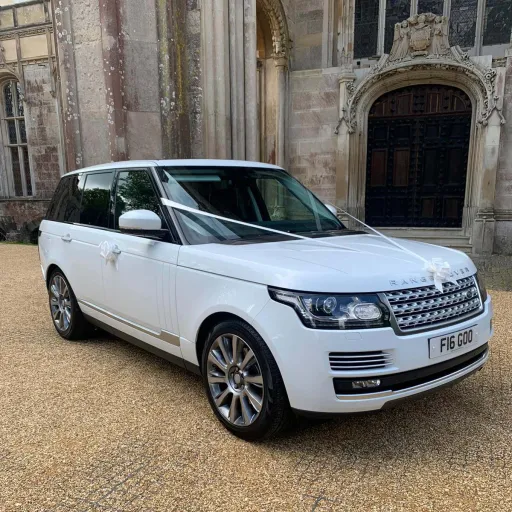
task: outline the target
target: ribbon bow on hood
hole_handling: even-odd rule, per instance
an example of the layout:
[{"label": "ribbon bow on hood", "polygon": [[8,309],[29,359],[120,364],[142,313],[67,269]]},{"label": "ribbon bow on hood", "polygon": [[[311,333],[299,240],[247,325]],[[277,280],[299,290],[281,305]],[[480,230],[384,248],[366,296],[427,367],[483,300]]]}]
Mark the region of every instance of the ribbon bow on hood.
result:
[{"label": "ribbon bow on hood", "polygon": [[448,281],[456,285],[457,283],[455,279],[451,275],[451,269],[450,264],[440,258],[432,258],[431,262],[426,261],[425,270],[432,274],[434,280],[434,284],[437,289],[441,292],[443,292],[443,282]]}]

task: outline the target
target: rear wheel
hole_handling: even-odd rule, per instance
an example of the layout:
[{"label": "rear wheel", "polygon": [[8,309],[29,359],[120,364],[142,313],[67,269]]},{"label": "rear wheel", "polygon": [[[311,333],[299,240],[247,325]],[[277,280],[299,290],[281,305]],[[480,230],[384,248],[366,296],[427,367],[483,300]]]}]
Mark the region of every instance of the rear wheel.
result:
[{"label": "rear wheel", "polygon": [[283,381],[276,362],[267,346],[255,330],[246,323],[234,320],[224,322],[215,327],[210,334],[203,351],[202,371],[205,386],[210,404],[215,414],[227,429],[239,437],[248,440],[256,440],[269,437],[276,434],[288,424],[291,417],[291,413]]},{"label": "rear wheel", "polygon": [[55,270],[50,277],[48,289],[50,309],[53,323],[59,335],[68,340],[79,340],[87,337],[89,324],[85,319],[78,305],[76,298],[70,285],[63,273],[59,270]]}]

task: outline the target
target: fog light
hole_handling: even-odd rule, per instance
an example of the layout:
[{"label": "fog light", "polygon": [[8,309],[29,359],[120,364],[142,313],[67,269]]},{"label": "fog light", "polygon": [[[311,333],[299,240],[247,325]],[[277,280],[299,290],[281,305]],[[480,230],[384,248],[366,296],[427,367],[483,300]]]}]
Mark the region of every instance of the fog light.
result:
[{"label": "fog light", "polygon": [[352,384],[352,388],[355,389],[359,389],[374,388],[380,386],[381,382],[380,379],[371,379],[369,380],[365,380],[353,381]]}]

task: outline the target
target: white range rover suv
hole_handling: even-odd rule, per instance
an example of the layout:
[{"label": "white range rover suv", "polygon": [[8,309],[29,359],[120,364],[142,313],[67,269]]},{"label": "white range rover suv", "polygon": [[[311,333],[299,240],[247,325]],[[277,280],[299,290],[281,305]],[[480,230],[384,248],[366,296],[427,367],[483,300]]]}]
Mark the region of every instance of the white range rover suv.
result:
[{"label": "white range rover suv", "polygon": [[[401,239],[402,250],[380,236],[346,228],[329,208],[280,167],[257,163],[215,160],[115,162],[63,175],[39,234],[39,249],[43,275],[47,285],[52,319],[59,334],[70,341],[85,338],[91,323],[201,375],[209,402],[218,419],[233,433],[250,441],[276,434],[295,414],[330,415],[382,409],[401,400],[459,381],[482,367],[488,358],[488,342],[492,334],[492,304],[470,258],[459,251]],[[442,286],[435,286],[433,276],[415,255],[426,260],[439,257],[450,264],[451,276]]]}]

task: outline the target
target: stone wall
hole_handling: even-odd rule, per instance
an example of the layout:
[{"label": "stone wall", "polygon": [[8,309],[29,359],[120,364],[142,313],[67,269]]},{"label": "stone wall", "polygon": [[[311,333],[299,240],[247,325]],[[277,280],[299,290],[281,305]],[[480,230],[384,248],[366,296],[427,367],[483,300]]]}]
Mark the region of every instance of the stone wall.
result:
[{"label": "stone wall", "polygon": [[312,190],[323,200],[334,204],[336,189],[336,160],[337,138],[334,132],[338,119],[338,75],[337,70],[297,71],[290,73],[291,105],[289,138],[290,142],[290,172],[305,185]]},{"label": "stone wall", "polygon": [[59,161],[60,147],[59,121],[56,100],[52,94],[52,88],[50,72],[47,64],[33,64],[24,66],[25,90],[25,118],[27,130],[27,136],[35,196],[39,199],[51,199],[61,175],[61,166]]},{"label": "stone wall", "polygon": [[[82,152],[82,166],[88,166],[103,163],[110,160],[109,139],[104,73],[106,69],[103,61],[100,16],[97,0],[74,0],[68,4],[71,12],[71,26],[77,88],[76,92],[78,105]],[[63,88],[67,88],[67,84],[63,84]]]},{"label": "stone wall", "polygon": [[322,67],[322,38],[323,30],[324,0],[299,0],[295,2],[294,16],[295,22],[294,26],[293,55],[293,69],[298,70],[317,69]]},{"label": "stone wall", "polygon": [[23,69],[25,84],[25,118],[34,196],[29,198],[0,199],[0,239],[6,238],[15,240],[22,239],[28,240],[45,214],[50,200],[61,176],[60,147],[60,128],[57,110],[57,102],[53,95],[52,81],[48,64],[42,63],[25,65]]},{"label": "stone wall", "polygon": [[127,155],[128,159],[153,159],[162,157],[162,140],[160,116],[160,103],[158,61],[158,41],[156,19],[155,0],[124,0],[120,4],[120,30],[122,34],[123,42],[122,80],[123,86],[123,104],[126,115],[126,121]]},{"label": "stone wall", "polygon": [[503,105],[503,114],[507,122],[502,129],[502,137],[500,143],[500,152],[496,184],[495,214],[496,216],[496,227],[494,251],[500,254],[512,254],[512,55],[507,58]]},{"label": "stone wall", "polygon": [[0,199],[0,241],[5,240],[20,241],[34,241],[33,236],[38,227],[40,222],[45,215],[49,205],[49,201],[45,200],[29,198],[31,199]]}]

